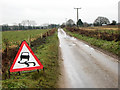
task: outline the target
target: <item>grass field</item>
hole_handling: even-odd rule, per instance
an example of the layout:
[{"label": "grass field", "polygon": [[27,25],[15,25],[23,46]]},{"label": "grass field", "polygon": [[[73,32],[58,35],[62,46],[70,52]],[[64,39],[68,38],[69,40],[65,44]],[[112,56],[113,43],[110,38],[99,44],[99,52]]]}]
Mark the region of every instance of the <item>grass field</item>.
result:
[{"label": "grass field", "polygon": [[110,33],[116,34],[120,31],[118,31],[118,26],[116,25],[112,25],[114,26],[105,26],[93,27],[80,27],[80,29],[87,30],[97,31],[102,32],[106,32],[112,34]]},{"label": "grass field", "polygon": [[90,27],[80,27],[81,29],[90,30],[118,30],[118,25],[111,25],[107,26],[102,26]]},{"label": "grass field", "polygon": [[48,31],[50,30],[46,30],[42,29],[44,30],[32,30],[18,31],[6,31],[2,32],[2,48],[4,51],[5,47],[5,43],[3,42],[8,41],[9,45],[9,46],[13,47],[20,44],[23,40],[26,40],[28,42],[30,37],[31,37],[31,41],[35,40],[37,38],[42,34],[43,34]]},{"label": "grass field", "polygon": [[[100,39],[93,37],[91,37],[84,35],[78,33],[73,31],[73,32],[68,31],[70,30],[64,29],[68,34],[73,36],[77,38],[85,41],[92,45],[96,46],[102,49],[110,52],[119,56],[120,56],[119,54],[120,52],[120,46],[119,48],[120,41],[114,42],[116,41],[109,41],[105,40],[98,38]],[[103,29],[100,30],[102,31],[98,30],[100,31],[98,32],[103,32]],[[103,28],[101,27],[98,29]],[[111,31],[114,32],[114,30]],[[117,35],[119,33],[118,31]],[[86,30],[85,27],[84,29]],[[112,27],[111,28],[112,30]]]},{"label": "grass field", "polygon": [[[40,70],[39,73],[36,71],[25,73],[21,73],[21,75],[18,74],[18,72],[11,73],[11,77],[9,79],[8,76],[8,72],[6,72],[7,77],[5,80],[3,77],[2,83],[2,87],[5,88],[53,88],[57,87],[56,85],[58,78],[59,71],[58,67],[59,69],[58,62],[58,43],[57,32],[55,33],[54,34],[47,37],[41,39],[40,37],[35,40],[34,40],[30,43],[34,46],[32,46],[32,50],[33,50],[35,54],[43,65],[45,70]],[[38,33],[37,33],[38,35],[40,34]],[[37,37],[36,34],[35,37]],[[43,30],[42,32],[44,32]],[[11,59],[13,59],[12,57]],[[26,32],[27,34],[27,31]],[[27,37],[26,38],[27,40]]]}]

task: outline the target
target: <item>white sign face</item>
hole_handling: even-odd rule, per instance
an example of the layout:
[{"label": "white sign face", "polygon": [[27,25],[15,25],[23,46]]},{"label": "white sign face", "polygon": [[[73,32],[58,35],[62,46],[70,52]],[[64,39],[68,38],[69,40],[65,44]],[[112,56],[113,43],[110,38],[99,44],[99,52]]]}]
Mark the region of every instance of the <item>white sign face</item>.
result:
[{"label": "white sign face", "polygon": [[32,70],[39,69],[43,69],[43,66],[39,60],[33,52],[29,46],[26,42],[27,41],[23,41],[16,56],[12,65],[10,69],[10,72],[16,72],[21,71]]},{"label": "white sign face", "polygon": [[28,49],[25,44],[24,45],[21,51],[15,64],[13,68],[13,69],[24,68],[29,67],[33,67],[40,66],[35,59]]}]

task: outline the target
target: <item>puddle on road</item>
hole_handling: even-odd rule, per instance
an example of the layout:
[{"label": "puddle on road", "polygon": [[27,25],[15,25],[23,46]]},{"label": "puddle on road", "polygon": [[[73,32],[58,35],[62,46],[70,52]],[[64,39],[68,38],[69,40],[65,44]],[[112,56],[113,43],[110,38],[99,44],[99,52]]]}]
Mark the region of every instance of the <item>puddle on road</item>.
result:
[{"label": "puddle on road", "polygon": [[69,46],[75,46],[77,44],[72,43],[74,44],[69,44]]},{"label": "puddle on road", "polygon": [[90,46],[86,44],[84,46],[90,49],[94,50],[95,49]]},{"label": "puddle on road", "polygon": [[67,39],[70,40],[75,40],[77,39],[66,34],[66,32],[62,29],[58,29],[58,37],[61,38]]}]

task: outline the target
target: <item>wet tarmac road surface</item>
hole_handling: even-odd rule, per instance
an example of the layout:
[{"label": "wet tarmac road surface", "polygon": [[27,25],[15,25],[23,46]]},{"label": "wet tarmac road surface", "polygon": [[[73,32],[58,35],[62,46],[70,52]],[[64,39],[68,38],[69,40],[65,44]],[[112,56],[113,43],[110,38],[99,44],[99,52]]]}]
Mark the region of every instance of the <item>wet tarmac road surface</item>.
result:
[{"label": "wet tarmac road surface", "polygon": [[63,60],[62,63],[63,63],[62,70],[62,74],[59,87],[62,88],[117,88],[118,86],[118,63],[116,59],[109,56],[103,53],[98,50],[95,49],[79,40],[66,34],[64,30],[60,28],[58,30],[58,36],[60,43],[61,56]]}]

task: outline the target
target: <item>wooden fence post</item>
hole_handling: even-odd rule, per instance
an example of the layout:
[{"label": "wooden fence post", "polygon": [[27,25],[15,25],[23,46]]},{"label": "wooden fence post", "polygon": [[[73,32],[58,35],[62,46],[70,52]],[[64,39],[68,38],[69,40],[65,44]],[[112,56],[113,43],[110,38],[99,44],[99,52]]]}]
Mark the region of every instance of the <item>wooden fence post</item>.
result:
[{"label": "wooden fence post", "polygon": [[39,73],[39,69],[37,69],[38,74]]},{"label": "wooden fence post", "polygon": [[9,78],[10,80],[10,75],[11,75],[9,70],[8,69]]},{"label": "wooden fence post", "polygon": [[43,73],[45,73],[45,68],[43,66]]},{"label": "wooden fence post", "polygon": [[19,75],[21,75],[20,70],[19,73],[18,71]]},{"label": "wooden fence post", "polygon": [[41,40],[43,37],[42,32],[41,34]]},{"label": "wooden fence post", "polygon": [[30,48],[31,46],[31,34],[28,38],[29,44]]},{"label": "wooden fence post", "polygon": [[47,31],[46,33],[46,38],[47,36]]}]

